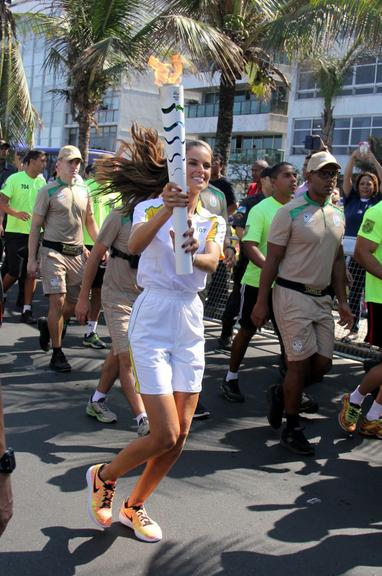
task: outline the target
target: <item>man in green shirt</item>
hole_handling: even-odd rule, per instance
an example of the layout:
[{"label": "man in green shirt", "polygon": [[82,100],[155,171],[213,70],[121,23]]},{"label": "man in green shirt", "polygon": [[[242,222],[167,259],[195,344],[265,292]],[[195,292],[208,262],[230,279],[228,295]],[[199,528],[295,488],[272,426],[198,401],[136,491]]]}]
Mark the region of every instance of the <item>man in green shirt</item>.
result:
[{"label": "man in green shirt", "polygon": [[[105,269],[103,260],[98,269],[92,285],[91,292],[89,312],[86,331],[83,341],[84,346],[100,349],[106,348],[106,344],[98,337],[97,330],[98,320],[101,308],[101,290]],[[104,196],[98,195],[99,185],[93,178],[94,171],[93,167],[90,163],[85,170],[85,177],[87,178],[84,183],[88,187],[93,207],[93,215],[98,227],[102,226],[104,220],[111,210],[110,198]],[[90,251],[95,244],[85,226],[83,230],[84,238],[84,246]]]},{"label": "man in green shirt", "polygon": [[[368,309],[368,330],[366,338],[367,342],[382,349],[382,200],[366,211],[358,233],[354,257],[357,262],[366,270],[365,299]],[[342,401],[342,407],[339,417],[339,423],[342,429],[349,433],[355,432],[361,413],[361,407],[366,395],[374,392],[375,399],[365,417],[361,418],[359,433],[365,436],[382,439],[382,363],[380,362],[367,373],[358,387],[350,394],[344,394]]]},{"label": "man in green shirt", "polygon": [[256,328],[251,319],[251,313],[257,299],[261,271],[267,252],[267,243],[269,230],[274,217],[280,208],[289,201],[297,185],[297,175],[292,165],[283,161],[272,168],[270,174],[274,194],[254,206],[250,211],[247,219],[245,231],[242,240],[245,253],[249,260],[246,270],[242,279],[240,329],[232,344],[230,363],[229,369],[221,385],[223,395],[229,400],[235,402],[244,402],[244,397],[239,389],[238,378],[238,370],[251,339],[256,332]]},{"label": "man in green shirt", "polygon": [[[26,156],[24,160],[26,167],[25,171],[18,172],[8,177],[0,194],[0,211],[8,215],[5,233],[6,272],[3,279],[4,293],[13,285],[20,276],[25,275],[28,257],[28,241],[31,224],[31,216],[38,191],[47,183],[42,175],[46,163],[46,153],[41,150],[31,150]],[[32,301],[36,283],[34,278],[26,276],[24,295],[24,305],[20,320],[30,324],[36,323],[31,310]]]}]

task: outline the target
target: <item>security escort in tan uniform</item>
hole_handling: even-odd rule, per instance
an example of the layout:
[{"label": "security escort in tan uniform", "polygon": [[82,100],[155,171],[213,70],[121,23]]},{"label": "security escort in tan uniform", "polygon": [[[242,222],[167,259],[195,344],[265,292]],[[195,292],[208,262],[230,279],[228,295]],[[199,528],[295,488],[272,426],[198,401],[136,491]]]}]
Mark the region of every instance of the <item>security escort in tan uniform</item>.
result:
[{"label": "security escort in tan uniform", "polygon": [[319,382],[331,367],[334,342],[334,322],[332,314],[332,300],[330,287],[332,287],[338,300],[339,324],[351,328],[353,316],[346,300],[344,255],[341,243],[344,232],[344,216],[342,211],[330,202],[330,197],[336,185],[339,165],[334,157],[325,150],[312,155],[308,165],[308,191],[302,196],[290,202],[279,210],[272,223],[268,239],[268,252],[261,276],[258,298],[252,313],[253,324],[261,327],[268,316],[268,295],[272,285],[276,281],[273,291],[273,305],[275,317],[284,343],[288,361],[287,371],[283,384],[283,395],[272,395],[270,411],[274,428],[280,428],[285,403],[287,424],[282,433],[281,445],[293,452],[304,455],[314,454],[314,448],[303,434],[298,415],[304,384]]},{"label": "security escort in tan uniform", "polygon": [[[55,181],[42,188],[37,195],[33,213],[29,244],[28,273],[35,277],[39,266],[41,272],[44,294],[49,296],[49,306],[48,319],[40,318],[38,324],[40,332],[40,347],[48,352],[50,337],[52,341],[53,352],[49,367],[58,372],[67,372],[72,369],[61,348],[63,321],[69,319],[73,313],[80,289],[87,253],[83,245],[83,225],[87,229],[92,239],[96,240],[98,229],[93,216],[88,187],[76,181],[82,159],[80,152],[75,146],[67,145],[60,149],[56,166],[57,176]],[[37,257],[40,231],[43,226],[44,233],[39,256],[40,261],[38,266]]]}]

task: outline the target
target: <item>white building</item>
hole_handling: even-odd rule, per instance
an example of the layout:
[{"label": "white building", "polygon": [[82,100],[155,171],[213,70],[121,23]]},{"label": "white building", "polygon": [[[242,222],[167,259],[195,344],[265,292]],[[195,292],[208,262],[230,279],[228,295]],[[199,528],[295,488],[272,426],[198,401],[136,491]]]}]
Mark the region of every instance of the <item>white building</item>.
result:
[{"label": "white building", "polygon": [[[31,34],[19,37],[21,52],[32,101],[42,120],[42,124],[37,130],[35,136],[35,145],[45,147],[60,147],[65,144],[78,144],[78,127],[74,122],[71,114],[69,105],[65,100],[54,95],[51,90],[59,88],[65,89],[65,78],[44,69],[43,65],[48,52],[43,38],[35,36]],[[118,140],[127,137],[132,121],[161,130],[161,123],[158,90],[151,75],[143,75],[130,80],[124,76],[119,87],[107,91],[102,104],[96,116],[98,128],[91,128],[90,147],[112,151],[116,149]],[[12,5],[13,11],[22,13],[35,10],[39,3],[28,0],[15,0]]]},{"label": "white building", "polygon": [[[235,96],[231,159],[249,165],[257,158],[265,158],[271,163],[286,159],[301,168],[305,153],[304,142],[306,135],[320,133],[323,102],[311,71],[301,67],[280,65],[284,73],[290,78],[291,86],[290,92],[280,85],[270,102],[261,102],[255,98],[244,79],[237,83]],[[341,94],[335,99],[333,152],[344,168],[350,152],[371,135],[382,136],[382,59],[366,57],[347,72]],[[91,147],[115,151],[117,139],[126,138],[132,121],[155,128],[162,132],[158,91],[151,74],[128,81],[124,78],[117,89],[109,90],[97,115],[98,129],[92,128]],[[43,39],[31,36],[21,39],[22,55],[33,103],[40,114],[43,122],[36,135],[36,145],[58,147],[66,143],[76,144],[78,139],[78,128],[74,123],[67,103],[54,97],[48,90],[59,87],[64,88],[64,79],[44,70],[42,66],[47,54]],[[219,75],[184,75],[186,127],[187,136],[202,138],[214,146],[218,117]],[[34,8],[36,3],[29,0],[16,0],[13,4],[15,11],[25,12]]]},{"label": "white building", "polygon": [[[343,169],[348,161],[349,155],[358,145],[362,141],[367,141],[370,136],[382,137],[382,58],[366,56],[359,60],[357,64],[351,67],[345,77],[344,84],[340,94],[333,102],[335,121],[333,139],[333,152]],[[298,167],[302,166],[305,154],[304,143],[306,135],[313,134],[320,134],[322,125],[321,116],[323,108],[323,100],[319,94],[319,89],[314,79],[312,72],[301,67],[295,67],[292,77],[289,105],[288,136],[286,147],[286,158]]]},{"label": "white building", "polygon": [[[247,82],[243,80],[237,83],[234,104],[234,114],[231,149],[231,160],[239,160],[243,162],[252,163],[255,158],[276,162],[283,159],[287,139],[288,119],[288,113],[287,91],[281,85],[269,102],[260,101],[250,92]],[[213,75],[184,76],[186,111],[186,136],[206,139],[214,148],[218,117],[219,101],[219,74]]]}]

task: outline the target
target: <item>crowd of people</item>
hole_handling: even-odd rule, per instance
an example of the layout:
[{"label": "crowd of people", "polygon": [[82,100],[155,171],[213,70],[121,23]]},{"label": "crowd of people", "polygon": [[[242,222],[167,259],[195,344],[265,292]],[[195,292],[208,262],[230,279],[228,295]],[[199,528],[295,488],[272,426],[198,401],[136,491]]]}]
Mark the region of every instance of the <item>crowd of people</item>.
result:
[{"label": "crowd of people", "polygon": [[[70,144],[62,147],[58,155],[55,178],[47,183],[42,175],[47,157],[42,150],[32,150],[23,157],[19,172],[7,163],[8,143],[0,141],[0,211],[5,250],[2,268],[3,294],[18,280],[22,323],[37,324],[40,349],[52,352],[49,368],[60,373],[72,371],[61,344],[72,317],[87,327],[82,344],[98,349],[107,347],[96,332],[102,307],[112,344],[101,369],[100,379],[87,404],[86,414],[106,424],[118,419],[108,406],[107,397],[118,377],[137,424],[138,436],[109,463],[97,463],[87,470],[89,516],[97,525],[105,529],[112,524],[112,505],[118,478],[143,463],[145,468],[119,510],[119,521],[133,530],[138,539],[154,543],[162,538],[160,525],[149,516],[144,505],[181,453],[194,418],[208,417],[209,411],[199,402],[205,362],[203,316],[214,307],[216,290],[227,291],[227,297],[217,349],[230,350],[229,364],[220,389],[228,402],[245,402],[239,383],[239,370],[250,341],[267,320],[271,318],[280,346],[279,368],[283,381],[268,388],[268,422],[273,429],[283,428],[280,443],[285,449],[303,456],[314,455],[314,447],[302,430],[300,412],[317,412],[318,404],[305,389],[323,378],[331,368],[334,345],[334,306],[340,322],[351,334],[358,330],[362,292],[368,307],[368,343],[382,349],[382,205],[379,194],[382,169],[374,155],[354,152],[345,168],[343,187],[344,209],[340,206],[337,182],[341,167],[327,148],[307,155],[300,187],[296,170],[288,161],[269,166],[265,160],[257,160],[253,167],[253,181],[239,206],[231,182],[222,174],[223,162],[203,140],[188,141],[186,152],[187,192],[168,180],[167,164],[161,140],[156,131],[132,125],[131,138],[115,156],[107,156],[88,168],[85,181],[79,176],[82,160],[80,151]],[[352,394],[344,394],[338,420],[345,433],[354,433],[358,424],[361,435],[382,439],[382,363],[375,363]],[[192,257],[192,274],[176,275],[172,213],[178,206],[187,209],[188,221],[182,248]],[[0,533],[12,513],[9,471],[1,474],[6,448],[2,414],[0,420]],[[48,303],[46,317],[34,318],[33,297],[38,276]],[[356,238],[354,254],[346,263],[342,245],[344,234]],[[356,160],[369,163],[370,171],[353,175]],[[367,414],[362,415],[362,403],[369,392],[375,399]],[[228,279],[232,275],[233,287],[228,296]],[[240,328],[234,336],[236,321]]]}]

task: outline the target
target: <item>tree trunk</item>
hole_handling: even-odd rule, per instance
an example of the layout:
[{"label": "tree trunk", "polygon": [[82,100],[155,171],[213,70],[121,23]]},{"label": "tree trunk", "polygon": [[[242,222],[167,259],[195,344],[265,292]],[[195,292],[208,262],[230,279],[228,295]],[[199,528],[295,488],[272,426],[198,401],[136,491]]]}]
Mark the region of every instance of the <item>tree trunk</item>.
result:
[{"label": "tree trunk", "polygon": [[88,159],[90,139],[90,120],[89,116],[84,113],[80,113],[77,118],[79,129],[79,149],[81,153],[84,163],[84,167],[86,167],[88,163]]},{"label": "tree trunk", "polygon": [[233,114],[235,90],[235,81],[228,79],[222,74],[220,82],[219,105],[219,110],[217,128],[215,150],[221,154],[223,158],[223,174],[229,161],[232,136],[233,120]]},{"label": "tree trunk", "polygon": [[322,138],[323,142],[327,145],[330,151],[332,150],[332,145],[334,124],[334,120],[333,115],[334,107],[329,103],[324,105],[323,113],[322,115],[323,121]]}]

